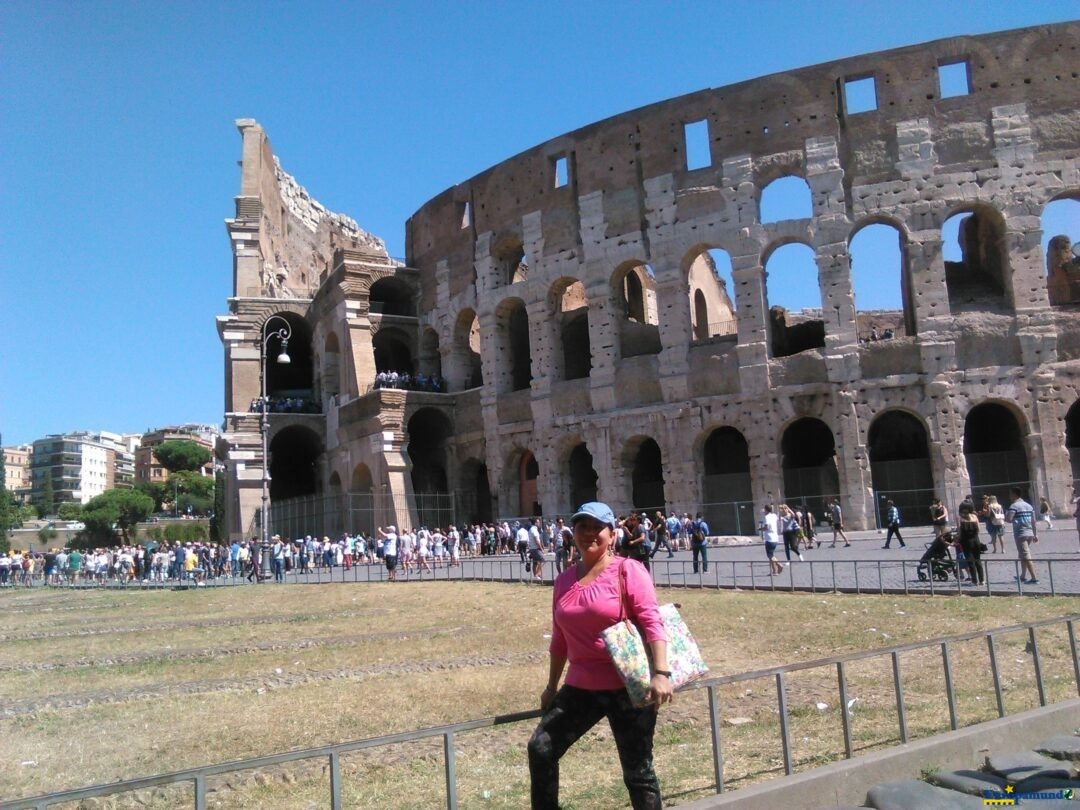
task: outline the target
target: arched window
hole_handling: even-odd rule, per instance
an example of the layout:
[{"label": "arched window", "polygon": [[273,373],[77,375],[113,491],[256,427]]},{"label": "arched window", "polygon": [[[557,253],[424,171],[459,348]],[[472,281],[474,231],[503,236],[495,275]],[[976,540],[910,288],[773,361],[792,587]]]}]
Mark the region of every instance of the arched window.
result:
[{"label": "arched window", "polygon": [[430,327],[424,330],[421,340],[421,346],[419,362],[419,372],[425,376],[437,379],[442,377],[442,367],[438,333]]},{"label": "arched window", "polygon": [[621,357],[625,358],[659,353],[661,349],[656,303],[655,278],[652,268],[643,263],[632,261],[620,266],[611,278],[615,302],[615,311],[622,314],[619,331],[620,337]]},{"label": "arched window", "polygon": [[483,461],[472,457],[462,465],[458,493],[458,509],[468,523],[487,523],[493,520],[492,502],[487,467]]},{"label": "arched window", "polygon": [[699,341],[712,337],[737,333],[736,308],[730,255],[722,249],[707,249],[697,254],[689,264],[687,278],[691,303],[691,325],[694,340]]},{"label": "arched window", "polygon": [[701,499],[704,516],[714,534],[754,534],[756,525],[753,508],[748,445],[742,433],[733,427],[726,426],[713,429],[704,443],[702,454],[704,475],[701,480]]},{"label": "arched window", "polygon": [[878,526],[886,526],[887,502],[891,499],[900,511],[905,525],[924,525],[929,523],[929,510],[935,495],[927,432],[923,423],[910,413],[897,410],[887,410],[878,415],[871,424],[868,434],[868,445],[875,502],[878,513]]},{"label": "arched window", "polygon": [[597,500],[598,494],[598,476],[593,465],[593,458],[586,445],[584,441],[573,448],[568,459],[568,476],[570,484],[570,500],[571,508],[576,509],[581,504]]},{"label": "arched window", "polygon": [[316,494],[319,490],[316,468],[317,461],[322,452],[322,444],[317,434],[308,428],[294,425],[282,429],[274,435],[270,442],[270,495],[272,502]]},{"label": "arched window", "polygon": [[946,220],[942,228],[943,254],[950,307],[955,312],[1006,308],[1009,303],[1009,262],[1003,220],[1000,214],[989,206],[979,205],[968,210],[955,213]]},{"label": "arched window", "polygon": [[414,370],[408,335],[399,329],[393,328],[382,328],[372,337],[372,344],[377,372],[394,372],[412,374]]},{"label": "arched window", "polygon": [[823,316],[817,266],[812,249],[802,243],[784,244],[772,252],[766,260],[766,296],[769,308],[771,350],[774,357],[790,356],[806,350],[825,347],[825,325]]},{"label": "arched window", "polygon": [[312,333],[307,321],[300,316],[290,312],[280,312],[265,321],[263,335],[271,335],[283,327],[281,319],[286,321],[291,331],[287,347],[288,363],[275,362],[283,348],[277,337],[271,337],[266,349],[267,394],[272,399],[281,397],[300,398],[310,398],[314,391],[314,373]]},{"label": "arched window", "polygon": [[472,308],[460,311],[455,323],[452,349],[449,359],[450,366],[448,370],[449,384],[453,390],[465,390],[481,386],[483,382],[480,348],[480,337],[479,320]]},{"label": "arched window", "polygon": [[990,402],[978,405],[971,409],[965,421],[963,446],[972,493],[978,498],[984,495],[996,495],[1001,504],[1009,504],[1009,487],[1018,486],[1031,495],[1027,458],[1022,429],[1013,412],[1002,404]]},{"label": "arched window", "polygon": [[856,309],[857,331],[861,341],[875,340],[884,336],[901,337],[914,334],[915,321],[910,296],[910,280],[906,265],[906,251],[902,232],[891,224],[873,223],[859,229],[851,239],[849,248],[852,280]]},{"label": "arched window", "polygon": [[410,419],[407,426],[408,441],[407,450],[412,466],[411,477],[416,506],[416,525],[437,526],[444,527],[454,519],[448,479],[449,444],[453,431],[449,418],[442,411],[431,408],[420,408]]},{"label": "arched window", "polygon": [[798,219],[808,219],[813,216],[812,195],[808,183],[801,177],[790,175],[772,181],[762,189],[760,200],[760,223],[767,223]]},{"label": "arched window", "polygon": [[387,277],[379,280],[372,284],[369,293],[369,306],[371,314],[393,315],[411,317],[416,315],[412,289],[409,284],[400,278]]},{"label": "arched window", "polygon": [[628,448],[630,455],[630,469],[632,485],[632,502],[635,510],[644,510],[650,514],[657,510],[666,512],[665,483],[661,450],[656,441],[651,438],[644,437],[630,441]]},{"label": "arched window", "polygon": [[557,328],[561,344],[561,377],[567,380],[579,379],[588,377],[592,366],[592,361],[590,341],[588,301],[583,284],[575,278],[566,278],[558,280],[552,289],[552,307],[555,314]]},{"label": "arched window", "polygon": [[825,514],[828,501],[839,495],[839,477],[835,459],[835,439],[829,427],[819,419],[806,417],[796,420],[784,430],[781,441],[781,450],[784,485],[784,499],[790,505],[798,504],[808,506],[818,518]]},{"label": "arched window", "polygon": [[492,252],[500,277],[501,283],[510,285],[527,280],[529,272],[529,262],[528,257],[520,240],[513,236],[501,238]]},{"label": "arched window", "polygon": [[503,392],[529,389],[532,378],[532,366],[529,329],[529,320],[525,304],[521,299],[514,298],[505,300],[499,307],[496,314],[500,388]]},{"label": "arched window", "polygon": [[1075,196],[1060,198],[1049,203],[1044,209],[1041,220],[1043,235],[1042,242],[1046,263],[1048,291],[1051,305],[1059,305],[1080,302],[1080,192],[1074,192]]}]

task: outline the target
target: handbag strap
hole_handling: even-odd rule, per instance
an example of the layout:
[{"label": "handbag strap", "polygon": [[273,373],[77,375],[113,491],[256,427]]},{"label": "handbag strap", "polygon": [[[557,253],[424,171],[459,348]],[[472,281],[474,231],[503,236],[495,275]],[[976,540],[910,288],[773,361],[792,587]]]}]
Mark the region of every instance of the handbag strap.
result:
[{"label": "handbag strap", "polygon": [[626,558],[619,558],[619,568],[618,575],[620,595],[620,603],[619,622],[630,621],[629,613],[626,608],[626,590],[625,586],[626,566],[627,562]]}]

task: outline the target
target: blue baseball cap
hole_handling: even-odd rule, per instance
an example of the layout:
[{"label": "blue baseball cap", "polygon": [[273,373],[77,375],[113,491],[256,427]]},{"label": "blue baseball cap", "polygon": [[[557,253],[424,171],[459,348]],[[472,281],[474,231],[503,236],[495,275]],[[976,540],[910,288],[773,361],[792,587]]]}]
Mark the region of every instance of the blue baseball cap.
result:
[{"label": "blue baseball cap", "polygon": [[601,502],[588,502],[581,505],[578,510],[570,519],[571,524],[575,523],[580,519],[584,517],[589,517],[594,519],[613,528],[616,524],[615,515],[609,506]]}]

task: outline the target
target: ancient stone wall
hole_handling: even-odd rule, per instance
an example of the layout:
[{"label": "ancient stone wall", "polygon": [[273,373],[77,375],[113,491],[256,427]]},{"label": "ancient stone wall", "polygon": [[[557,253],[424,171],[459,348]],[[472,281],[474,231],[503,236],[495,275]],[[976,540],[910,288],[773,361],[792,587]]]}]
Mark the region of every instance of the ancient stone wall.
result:
[{"label": "ancient stone wall", "polygon": [[[1070,23],[981,36],[956,38],[852,58],[692,94],[619,115],[550,140],[443,192],[420,208],[407,223],[408,264],[420,271],[422,320],[437,331],[443,366],[458,372],[469,352],[467,322],[475,314],[480,326],[482,450],[499,513],[523,510],[519,460],[530,451],[538,461],[537,500],[549,514],[573,507],[568,460],[582,442],[591,454],[599,495],[624,510],[660,491],[641,456],[659,446],[665,505],[694,512],[704,498],[706,468],[705,445],[716,428],[733,427],[746,439],[752,497],[759,503],[808,491],[783,472],[830,465],[792,462],[795,451],[782,449],[786,429],[807,419],[821,420],[832,434],[836,456],[817,494],[843,496],[852,525],[872,525],[877,507],[869,435],[876,418],[894,410],[913,415],[926,431],[934,490],[954,505],[971,486],[964,450],[966,417],[980,404],[1001,403],[1022,430],[1031,489],[1063,504],[1073,476],[1064,442],[1066,416],[1079,390],[1071,312],[1050,305],[1039,217],[1050,200],[1080,197],[1080,24]],[[891,224],[903,245],[904,333],[888,344],[860,344],[848,243],[869,223]],[[821,296],[818,332],[782,347],[771,324],[766,265],[773,250],[793,241],[813,249]],[[691,268],[709,248],[723,248],[732,258],[732,290],[713,291],[703,316],[719,323],[722,293],[735,304],[735,335],[699,334]],[[805,179],[813,206],[809,219],[763,222],[758,208],[763,190],[772,180],[791,175]],[[567,380],[567,331],[551,302],[577,281],[587,302],[587,330],[571,346],[591,356],[587,377]],[[957,213],[970,213],[963,262],[947,266],[942,255],[942,225]],[[709,150],[704,166],[689,168],[685,126],[706,121]],[[968,92],[942,98],[938,69],[959,63],[966,72]],[[870,110],[853,110],[855,83],[871,81]],[[513,321],[521,310],[528,317],[525,349]],[[527,362],[530,374],[525,388],[514,372]],[[528,275],[512,272],[524,260]]]}]

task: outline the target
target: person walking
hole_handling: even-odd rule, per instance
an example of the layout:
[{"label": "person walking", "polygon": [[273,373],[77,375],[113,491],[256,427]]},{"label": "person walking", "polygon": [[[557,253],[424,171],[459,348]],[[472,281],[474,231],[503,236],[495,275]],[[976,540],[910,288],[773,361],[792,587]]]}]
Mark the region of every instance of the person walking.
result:
[{"label": "person walking", "polygon": [[[1038,541],[1034,508],[1022,498],[1022,489],[1013,486],[1010,490],[1012,501],[1005,515],[1005,521],[1012,525],[1015,543],[1022,570],[1019,580],[1022,584],[1034,584],[1038,582],[1032,559],[1030,546]],[[1023,578],[1026,573],[1028,578]]]},{"label": "person walking", "polygon": [[959,508],[960,517],[958,531],[958,542],[963,552],[964,560],[970,575],[969,582],[975,585],[981,585],[984,581],[984,574],[981,559],[982,544],[979,538],[979,521],[975,509],[969,503],[965,502]]},{"label": "person walking", "polygon": [[994,553],[1005,553],[1004,533],[1005,519],[1005,512],[996,495],[991,495],[987,497],[986,512],[986,524],[989,537],[991,541],[990,546]]},{"label": "person walking", "polygon": [[1052,516],[1052,509],[1048,500],[1045,496],[1040,499],[1040,519],[1045,522],[1047,530],[1053,530]]},{"label": "person walking", "polygon": [[901,516],[900,511],[892,499],[886,501],[886,514],[887,534],[884,549],[889,549],[892,537],[895,534],[901,548],[907,547],[900,533]]},{"label": "person walking", "polygon": [[838,498],[833,498],[829,505],[832,526],[833,538],[830,548],[836,547],[836,543],[838,536],[843,538],[845,547],[850,547],[850,542],[844,531],[843,524],[843,514]]},{"label": "person walking", "polygon": [[[660,787],[653,765],[653,740],[659,706],[672,700],[673,692],[667,660],[667,636],[658,609],[655,590],[650,575],[636,560],[613,557],[616,521],[611,508],[602,502],[584,503],[570,520],[580,561],[560,575],[554,585],[548,681],[539,699],[543,714],[527,745],[532,810],[557,810],[559,806],[559,761],[572,745],[606,716],[618,751],[624,781],[634,810],[659,810],[662,806]],[[644,707],[635,707],[599,635],[624,615],[637,625],[650,652],[651,679]],[[570,665],[562,688],[558,685],[567,661]]]},{"label": "person walking", "polygon": [[796,555],[800,561],[804,559],[798,549],[799,522],[793,510],[786,504],[781,504],[778,509],[778,516],[784,542],[786,559],[790,564],[792,552]]},{"label": "person walking", "polygon": [[939,498],[935,498],[932,503],[930,510],[931,522],[933,527],[935,539],[942,536],[947,530],[949,518],[947,509]]},{"label": "person walking", "polygon": [[668,523],[661,511],[656,511],[653,526],[654,526],[655,538],[650,558],[654,557],[662,545],[667,551],[668,558],[674,557],[669,536],[669,530]]},{"label": "person walking", "polygon": [[763,516],[759,527],[765,546],[766,556],[770,564],[770,576],[781,573],[785,566],[776,559],[776,549],[779,543],[779,520],[771,505],[765,505],[762,510]]}]

